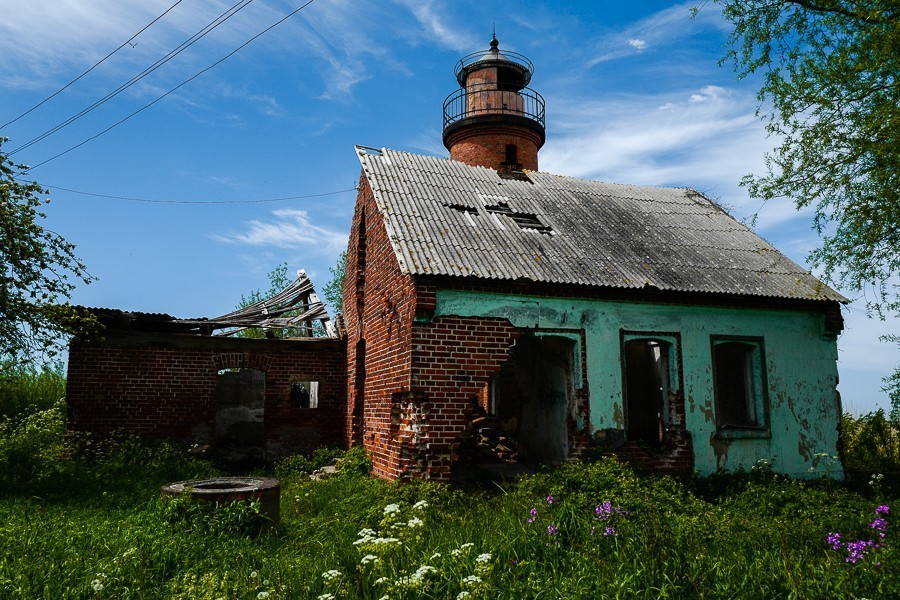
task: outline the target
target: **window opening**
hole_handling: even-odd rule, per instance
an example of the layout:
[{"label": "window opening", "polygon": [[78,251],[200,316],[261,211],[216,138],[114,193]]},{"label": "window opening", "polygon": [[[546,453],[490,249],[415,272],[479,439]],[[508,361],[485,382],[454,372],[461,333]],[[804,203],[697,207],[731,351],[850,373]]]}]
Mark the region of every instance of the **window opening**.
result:
[{"label": "window opening", "polygon": [[315,381],[295,381],[291,383],[290,398],[290,405],[295,408],[317,408],[319,395],[319,382]]},{"label": "window opening", "polygon": [[717,408],[717,423],[721,431],[745,429],[750,430],[767,430],[764,377],[761,340],[713,339],[713,356],[714,390]]},{"label": "window opening", "polygon": [[512,166],[518,166],[517,150],[517,146],[514,144],[506,144],[505,149],[505,164]]}]

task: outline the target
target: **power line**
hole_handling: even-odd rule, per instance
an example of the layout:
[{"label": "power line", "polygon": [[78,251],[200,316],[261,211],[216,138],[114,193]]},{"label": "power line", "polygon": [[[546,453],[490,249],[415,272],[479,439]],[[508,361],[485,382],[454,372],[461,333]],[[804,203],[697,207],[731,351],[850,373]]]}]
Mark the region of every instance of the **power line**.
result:
[{"label": "power line", "polygon": [[39,142],[69,125],[104,104],[158,69],[214,30],[255,0],[239,0],[238,2],[164,56],[120,86],[99,100],[40,135],[27,142],[7,154],[11,156]]},{"label": "power line", "polygon": [[323,193],[263,199],[239,200],[199,201],[170,200],[166,199],[152,199],[93,193],[76,190],[59,186],[47,185],[42,185],[42,187],[82,195],[110,199],[122,200],[135,202],[169,204],[211,205],[216,204],[243,204],[266,203],[330,196],[355,191],[355,187]]},{"label": "power line", "polygon": [[23,113],[6,123],[0,126],[2,128],[14,123],[35,110],[64,91],[72,85],[91,72],[97,67],[127,45],[154,24],[161,19],[184,0],[177,0],[175,3],[119,46],[77,77],[49,96]]},{"label": "power line", "polygon": [[31,167],[27,171],[37,168],[78,148],[99,137],[125,122],[163,99],[206,72],[217,66],[232,56],[258,38],[290,18],[314,2],[315,0],[308,1],[273,24],[255,35],[223,57],[163,94],[144,106],[128,115],[100,132],[69,148]]}]

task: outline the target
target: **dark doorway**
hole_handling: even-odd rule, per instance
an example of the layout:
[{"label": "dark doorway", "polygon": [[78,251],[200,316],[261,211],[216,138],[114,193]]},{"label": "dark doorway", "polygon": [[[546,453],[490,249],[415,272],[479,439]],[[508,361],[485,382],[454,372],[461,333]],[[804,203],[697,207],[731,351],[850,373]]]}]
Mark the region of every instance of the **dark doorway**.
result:
[{"label": "dark doorway", "polygon": [[668,398],[670,390],[670,344],[664,341],[651,339],[633,339],[625,342],[623,348],[624,362],[626,426],[626,439],[656,446],[662,442],[666,423]]},{"label": "dark doorway", "polygon": [[266,372],[254,369],[229,369],[220,371],[217,378],[217,401],[215,423],[215,436],[217,445],[226,447],[247,448],[262,448],[263,444],[266,379]]},{"label": "dark doorway", "polygon": [[523,462],[549,464],[561,464],[568,456],[568,416],[571,402],[574,396],[573,373],[574,341],[565,337],[553,336],[523,336],[517,340],[510,353],[510,358],[496,378],[492,408],[497,417],[512,434],[518,445],[518,459]]}]

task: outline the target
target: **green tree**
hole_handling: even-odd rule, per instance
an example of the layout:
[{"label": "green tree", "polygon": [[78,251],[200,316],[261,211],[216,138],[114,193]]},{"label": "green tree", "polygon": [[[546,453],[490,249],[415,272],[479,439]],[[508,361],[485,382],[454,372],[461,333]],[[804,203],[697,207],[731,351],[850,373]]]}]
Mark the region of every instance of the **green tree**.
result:
[{"label": "green tree", "polygon": [[[271,271],[267,275],[270,285],[269,289],[264,296],[260,289],[251,291],[247,296],[242,295],[240,300],[236,308],[239,309],[248,307],[261,301],[272,297],[284,290],[291,282],[287,275],[289,265],[285,262],[278,265]],[[247,328],[235,334],[236,337],[260,339],[266,337],[265,333],[262,329],[256,328]],[[272,335],[277,338],[289,337],[291,334],[288,330],[281,331],[277,330],[273,330]]]},{"label": "green tree", "polygon": [[335,316],[343,311],[343,289],[346,266],[346,252],[344,251],[339,256],[335,266],[329,268],[332,278],[322,289],[323,296],[326,302],[332,309],[332,311]]},{"label": "green tree", "polygon": [[78,282],[88,284],[93,280],[85,266],[74,254],[75,247],[58,234],[46,228],[41,222],[47,217],[39,208],[51,200],[44,197],[48,192],[35,182],[26,183],[27,166],[12,163],[1,149],[7,138],[0,138],[0,358],[14,364],[44,360],[57,354],[60,344],[66,336],[88,332],[95,322],[88,313],[69,304],[69,299]]},{"label": "green tree", "polygon": [[[827,280],[843,289],[864,295],[870,315],[883,319],[887,314],[900,314],[900,164],[900,4],[895,0],[716,0],[733,26],[725,61],[731,61],[738,76],[762,75],[757,114],[765,118],[767,130],[779,145],[766,156],[766,173],[746,176],[743,181],[752,196],[762,199],[791,198],[798,208],[814,207],[814,229],[820,234],[821,244],[808,256],[811,264],[822,269]],[[900,407],[900,374],[886,380],[886,387]]]}]

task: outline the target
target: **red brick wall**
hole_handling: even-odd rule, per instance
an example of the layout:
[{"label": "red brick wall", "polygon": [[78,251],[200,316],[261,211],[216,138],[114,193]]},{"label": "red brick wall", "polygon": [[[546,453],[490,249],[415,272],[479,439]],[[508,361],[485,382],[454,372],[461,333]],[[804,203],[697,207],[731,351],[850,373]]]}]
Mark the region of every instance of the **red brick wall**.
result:
[{"label": "red brick wall", "polygon": [[522,169],[538,171],[538,152],[543,143],[541,137],[527,127],[501,123],[486,123],[484,124],[472,124],[452,132],[447,138],[445,144],[450,151],[451,159],[465,163],[471,166],[483,166],[503,171],[506,158],[506,144],[513,144],[517,146],[517,156]]},{"label": "red brick wall", "polygon": [[[362,177],[348,246],[344,294],[344,305],[349,347],[347,368],[348,384],[347,412],[350,417],[345,434],[350,442],[364,444],[372,459],[374,474],[392,479],[399,475],[400,446],[396,439],[396,427],[392,427],[394,393],[410,391],[411,329],[415,311],[415,292],[412,277],[401,272],[388,238],[383,220],[376,208],[373,195],[367,181]],[[365,340],[365,371],[362,398],[357,382],[362,383],[362,374],[357,372],[358,359],[355,350],[360,340]]]},{"label": "red brick wall", "polygon": [[[224,367],[257,368],[266,372],[265,437],[266,446],[285,451],[306,450],[315,445],[342,445],[346,403],[346,345],[338,340],[243,340],[169,334],[111,334],[103,344],[87,344],[75,341],[70,345],[67,384],[68,427],[71,432],[89,432],[102,437],[116,431],[183,440],[205,442],[212,438],[215,421],[217,372]],[[293,381],[316,381],[320,383],[318,409],[303,409],[290,407],[290,386]]]}]

